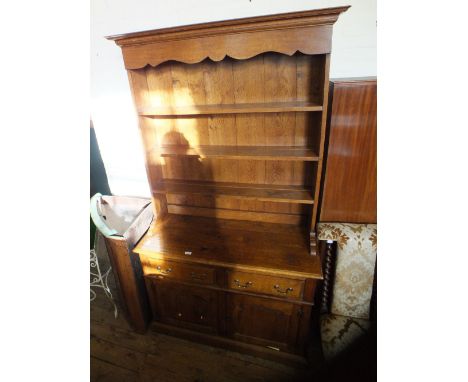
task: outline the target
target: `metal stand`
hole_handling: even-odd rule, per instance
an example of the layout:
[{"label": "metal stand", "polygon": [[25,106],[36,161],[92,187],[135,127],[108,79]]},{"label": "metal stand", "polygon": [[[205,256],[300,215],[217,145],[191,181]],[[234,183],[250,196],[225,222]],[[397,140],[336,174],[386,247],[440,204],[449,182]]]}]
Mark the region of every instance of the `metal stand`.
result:
[{"label": "metal stand", "polygon": [[95,238],[94,249],[90,250],[90,291],[91,295],[90,302],[94,301],[96,297],[96,293],[92,288],[102,288],[105,294],[109,299],[112,303],[114,307],[114,315],[116,319],[118,316],[118,310],[109,287],[108,284],[108,277],[112,269],[111,267],[102,275],[98,260],[97,253],[98,246],[101,235],[97,229]]}]

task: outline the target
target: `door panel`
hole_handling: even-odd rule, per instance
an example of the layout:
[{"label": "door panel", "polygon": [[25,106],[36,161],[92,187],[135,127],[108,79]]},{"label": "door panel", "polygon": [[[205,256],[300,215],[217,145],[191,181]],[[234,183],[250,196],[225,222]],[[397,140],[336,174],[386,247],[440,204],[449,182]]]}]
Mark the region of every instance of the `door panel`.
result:
[{"label": "door panel", "polygon": [[299,320],[302,310],[301,306],[285,302],[270,300],[258,297],[233,294],[227,294],[228,324],[228,335],[236,339],[251,343],[267,346],[271,346],[280,349],[290,349],[296,347]]},{"label": "door panel", "polygon": [[218,322],[218,292],[212,290],[188,286],[172,283],[147,279],[148,289],[151,289],[150,298],[151,305],[156,316],[159,321],[164,323],[201,331],[212,333],[217,332]]}]

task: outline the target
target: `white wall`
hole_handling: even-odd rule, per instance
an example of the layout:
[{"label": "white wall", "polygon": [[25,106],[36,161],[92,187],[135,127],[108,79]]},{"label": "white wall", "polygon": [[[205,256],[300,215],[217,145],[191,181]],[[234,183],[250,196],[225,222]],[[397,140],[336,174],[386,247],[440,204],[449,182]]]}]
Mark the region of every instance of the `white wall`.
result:
[{"label": "white wall", "polygon": [[108,35],[181,25],[245,17],[346,5],[352,6],[348,11],[341,15],[334,27],[331,67],[331,78],[371,76],[376,76],[376,0],[321,0],[317,1],[295,0],[230,0],[161,0],[92,0],[91,6],[91,113],[112,194],[150,196],[144,165],[143,151],[137,126],[137,122],[130,94],[127,77],[119,47],[103,37]]}]

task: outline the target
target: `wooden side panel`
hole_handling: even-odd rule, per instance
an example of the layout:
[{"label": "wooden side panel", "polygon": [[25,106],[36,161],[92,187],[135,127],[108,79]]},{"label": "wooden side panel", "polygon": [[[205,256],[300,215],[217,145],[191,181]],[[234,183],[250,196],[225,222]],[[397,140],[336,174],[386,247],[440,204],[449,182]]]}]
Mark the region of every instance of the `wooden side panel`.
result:
[{"label": "wooden side panel", "polygon": [[[330,56],[328,53],[325,57],[325,64],[317,71],[322,74],[320,81],[321,85],[320,88],[324,90],[321,95],[323,102],[323,109],[321,116],[320,133],[315,132],[319,138],[319,156],[320,158],[314,175],[315,181],[315,193],[314,200],[318,200],[320,195],[320,189],[324,154],[325,138],[327,117],[328,103],[329,76],[330,60]],[[315,229],[318,213],[318,202],[313,207],[311,223],[311,229],[312,235],[315,235]],[[311,245],[315,247],[315,241],[311,239]],[[310,251],[316,252],[313,247]]]},{"label": "wooden side panel", "polygon": [[135,254],[129,254],[126,240],[114,238],[112,239],[106,239],[106,245],[116,281],[119,287],[119,292],[121,295],[121,301],[130,323],[138,332],[145,332],[151,317],[147,303],[143,282],[143,277],[139,272],[135,272],[134,266],[132,264],[130,256],[138,256]]},{"label": "wooden side panel", "polygon": [[320,221],[333,222],[377,223],[377,167],[376,163],[377,155],[377,80],[357,80],[355,81],[334,81],[327,160],[321,207]]}]

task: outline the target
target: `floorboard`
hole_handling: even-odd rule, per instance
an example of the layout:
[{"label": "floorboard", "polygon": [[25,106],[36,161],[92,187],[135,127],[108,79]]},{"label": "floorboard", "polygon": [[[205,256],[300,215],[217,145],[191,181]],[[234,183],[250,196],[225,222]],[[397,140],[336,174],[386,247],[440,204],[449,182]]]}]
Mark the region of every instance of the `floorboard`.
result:
[{"label": "floorboard", "polygon": [[137,382],[141,380],[139,373],[126,369],[91,356],[91,376],[90,380],[94,382],[116,382],[120,381],[124,382]]}]

